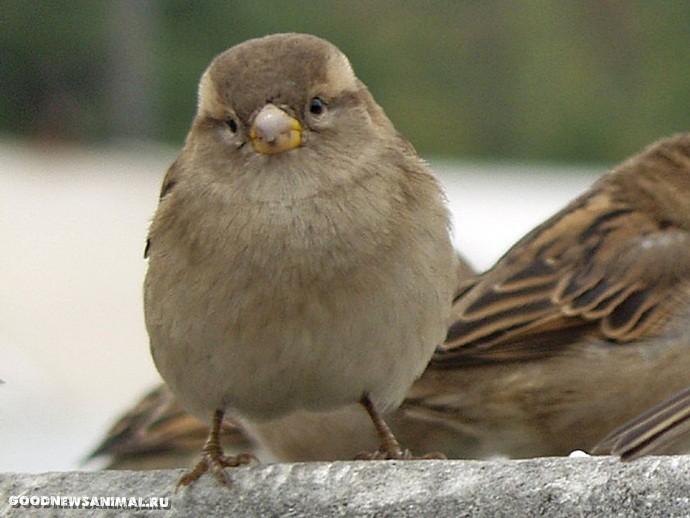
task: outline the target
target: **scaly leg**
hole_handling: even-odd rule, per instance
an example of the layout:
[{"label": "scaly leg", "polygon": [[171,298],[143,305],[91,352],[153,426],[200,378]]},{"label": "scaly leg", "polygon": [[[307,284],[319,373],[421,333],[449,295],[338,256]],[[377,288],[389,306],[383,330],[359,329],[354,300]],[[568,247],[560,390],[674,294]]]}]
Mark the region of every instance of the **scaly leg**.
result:
[{"label": "scaly leg", "polygon": [[371,453],[366,452],[358,454],[356,458],[362,460],[410,460],[433,459],[446,459],[446,456],[438,452],[432,452],[420,457],[416,457],[408,450],[403,450],[395,436],[387,424],[378,412],[366,393],[359,402],[363,405],[371,419],[381,440],[381,446],[378,451]]},{"label": "scaly leg", "polygon": [[178,482],[177,487],[190,485],[201,477],[209,468],[220,484],[227,486],[229,483],[224,472],[224,467],[234,467],[247,464],[257,460],[252,454],[242,454],[235,456],[228,456],[224,455],[220,440],[220,431],[224,413],[222,410],[215,410],[212,423],[208,438],[202,450],[202,458],[193,469],[182,476]]}]

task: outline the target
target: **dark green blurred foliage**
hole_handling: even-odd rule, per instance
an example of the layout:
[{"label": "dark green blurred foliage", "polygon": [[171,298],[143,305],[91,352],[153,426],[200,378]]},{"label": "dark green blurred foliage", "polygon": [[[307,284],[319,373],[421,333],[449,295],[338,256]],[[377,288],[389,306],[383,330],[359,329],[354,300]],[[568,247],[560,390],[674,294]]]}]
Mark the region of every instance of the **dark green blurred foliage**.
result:
[{"label": "dark green blurred foliage", "polygon": [[678,1],[488,1],[480,2],[320,1],[153,1],[121,0],[25,1],[13,0],[0,3],[0,130],[34,136],[56,136],[90,142],[121,136],[161,139],[179,146],[194,113],[197,80],[212,57],[229,46],[255,36],[284,31],[308,32],[328,38],[348,54],[357,72],[398,127],[424,155],[582,161],[617,160],[661,136],[690,129],[690,3]]},{"label": "dark green blurred foliage", "polygon": [[[0,123],[2,130],[24,134],[31,132],[41,134],[54,125],[76,138],[104,137],[106,128],[99,119],[103,117],[103,87],[106,25],[102,6],[94,2],[4,2],[0,3],[0,98]],[[63,116],[69,118],[69,127],[60,121]]]}]

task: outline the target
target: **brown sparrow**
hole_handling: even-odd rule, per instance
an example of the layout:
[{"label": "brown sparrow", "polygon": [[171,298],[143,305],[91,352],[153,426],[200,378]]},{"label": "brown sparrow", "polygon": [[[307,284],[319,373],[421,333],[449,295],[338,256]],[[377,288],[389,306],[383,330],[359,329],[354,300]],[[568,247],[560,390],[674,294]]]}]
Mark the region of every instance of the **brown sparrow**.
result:
[{"label": "brown sparrow", "polygon": [[[357,454],[377,447],[377,436],[365,411],[360,405],[352,405],[329,413],[314,413],[299,411],[289,416],[265,423],[244,425],[226,416],[223,421],[220,438],[225,451],[249,452],[265,460],[301,461],[350,459]],[[106,469],[156,469],[179,468],[188,466],[203,446],[207,433],[207,426],[182,408],[164,383],[148,393],[128,411],[116,421],[100,444],[87,458],[107,457]],[[414,450],[435,450],[457,452],[458,435],[455,431],[410,418],[400,411],[395,411],[386,418],[397,437]],[[463,283],[475,273],[464,258],[458,255],[457,277]],[[252,435],[266,444],[267,448],[260,447],[247,431],[248,426]]]},{"label": "brown sparrow", "polygon": [[449,217],[438,181],[395,128],[354,73],[346,56],[330,43],[310,35],[280,34],[243,42],[216,57],[200,79],[198,109],[183,149],[166,176],[147,244],[149,263],[144,289],[145,317],[154,363],[175,396],[190,412],[213,422],[200,463],[179,482],[186,486],[210,469],[221,483],[226,483],[223,467],[247,463],[249,456],[224,456],[219,443],[220,427],[225,411],[256,421],[268,421],[298,410],[327,411],[358,403],[366,409],[381,439],[381,448],[372,458],[409,458],[379,414],[395,409],[445,336],[456,275],[456,260],[449,236]]},{"label": "brown sparrow", "polygon": [[605,175],[572,203],[522,238],[491,269],[464,287],[456,298],[446,343],[436,352],[424,376],[412,388],[401,411],[451,427],[482,440],[480,450],[468,453],[482,455],[482,450],[514,457],[566,454],[575,449],[590,450],[607,433],[660,400],[690,384],[690,134],[683,134],[659,141]]}]

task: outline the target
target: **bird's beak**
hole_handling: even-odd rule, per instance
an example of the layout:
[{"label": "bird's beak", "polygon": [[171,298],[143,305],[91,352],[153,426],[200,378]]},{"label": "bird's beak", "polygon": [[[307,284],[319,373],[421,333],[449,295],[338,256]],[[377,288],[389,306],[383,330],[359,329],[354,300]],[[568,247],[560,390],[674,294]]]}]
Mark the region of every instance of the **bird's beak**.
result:
[{"label": "bird's beak", "polygon": [[250,129],[250,138],[255,151],[264,154],[275,154],[290,150],[300,146],[301,142],[302,128],[299,122],[284,111],[270,103],[264,106],[255,117],[252,125]]}]

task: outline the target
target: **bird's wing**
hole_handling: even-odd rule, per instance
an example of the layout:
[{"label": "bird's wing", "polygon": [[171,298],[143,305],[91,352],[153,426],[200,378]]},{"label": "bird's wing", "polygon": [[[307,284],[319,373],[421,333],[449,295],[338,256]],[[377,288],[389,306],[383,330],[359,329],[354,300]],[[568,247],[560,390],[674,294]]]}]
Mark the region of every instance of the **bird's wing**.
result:
[{"label": "bird's wing", "polygon": [[660,453],[667,447],[683,437],[690,438],[690,388],[687,388],[613,431],[595,447],[594,453],[609,453],[620,456],[623,461],[633,460],[645,455]]},{"label": "bird's wing", "polygon": [[493,268],[465,287],[456,298],[446,343],[437,350],[430,365],[441,368],[476,363],[523,360],[550,354],[585,335],[614,343],[625,343],[659,331],[678,305],[690,301],[690,234],[622,201],[608,183],[600,181],[589,191],[527,235],[505,254]]},{"label": "bird's wing", "polygon": [[[202,422],[184,411],[167,388],[161,385],[147,394],[130,410],[113,425],[102,442],[87,458],[92,458],[103,455],[124,456],[149,454],[174,450],[199,451],[208,434],[208,427]],[[224,444],[241,443],[247,439],[240,426],[232,421],[224,420],[222,430]]]},{"label": "bird's wing", "polygon": [[[173,188],[177,183],[178,179],[180,164],[179,166],[180,158],[174,161],[168,169],[164,178],[159,195],[159,203],[163,200],[166,195],[168,195]],[[146,240],[144,255],[144,259],[148,258],[151,245],[151,239],[149,235]]]}]

